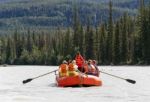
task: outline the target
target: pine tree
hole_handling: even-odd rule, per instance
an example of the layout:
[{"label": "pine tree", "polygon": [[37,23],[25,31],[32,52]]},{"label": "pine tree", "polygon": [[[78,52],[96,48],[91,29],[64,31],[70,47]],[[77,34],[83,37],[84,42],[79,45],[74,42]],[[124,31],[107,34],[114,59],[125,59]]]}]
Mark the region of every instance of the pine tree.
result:
[{"label": "pine tree", "polygon": [[2,42],[0,38],[0,64],[2,64]]},{"label": "pine tree", "polygon": [[96,27],[95,37],[93,38],[96,40],[94,40],[95,54],[95,60],[99,61],[98,62],[99,64],[100,58],[100,48],[99,50],[100,42],[100,33],[99,35],[100,32],[98,27]]},{"label": "pine tree", "polygon": [[127,64],[133,64],[134,62],[134,50],[135,46],[134,48],[135,38],[135,32],[136,34],[135,30],[136,32],[135,27],[135,22],[136,24],[135,20],[132,19],[131,16],[128,16],[127,23]]},{"label": "pine tree", "polygon": [[52,47],[51,45],[52,49],[51,47],[50,59],[50,63],[51,65],[56,64],[56,53],[55,52],[56,48],[55,50],[56,41],[53,37],[52,40]]},{"label": "pine tree", "polygon": [[1,49],[1,56],[0,54],[1,58],[1,62],[0,63],[5,64],[6,62],[6,49],[8,40],[7,42],[8,37],[7,39],[8,36],[0,36],[1,44],[0,51]]},{"label": "pine tree", "polygon": [[121,56],[120,60],[121,58],[121,63],[124,64],[126,64],[127,60],[127,13],[125,13],[121,19],[120,23],[121,21],[121,30],[120,43],[120,48],[121,46],[120,50],[122,51],[120,51],[121,55],[120,58]]},{"label": "pine tree", "polygon": [[64,37],[65,41],[64,42],[64,56],[66,56],[70,54],[71,53],[72,43],[71,36],[71,32],[70,28],[68,28],[66,33]]},{"label": "pine tree", "polygon": [[100,43],[99,47],[100,59],[100,64],[106,64],[107,62],[106,55],[107,57],[106,53],[107,55],[106,50],[106,33],[107,35],[106,29],[104,24],[102,24],[100,28]]},{"label": "pine tree", "polygon": [[11,60],[12,50],[11,45],[12,43],[10,37],[7,39],[7,41],[6,54],[6,62],[7,64],[11,64]]},{"label": "pine tree", "polygon": [[84,30],[82,26],[80,24],[79,35],[79,39],[78,37],[79,41],[79,50],[82,55],[83,55],[84,51]]},{"label": "pine tree", "polygon": [[149,44],[150,42],[150,34],[149,36],[150,29],[149,31],[150,25],[150,16],[149,18],[150,14],[150,9],[146,7],[145,8],[144,1],[142,0],[140,0],[141,2],[140,12],[139,17],[139,21],[138,19],[139,25],[139,30],[140,28],[139,33],[139,42],[140,40],[139,44],[140,56],[141,54],[140,58],[141,57],[140,59],[142,63],[147,64],[149,64],[150,62],[150,54],[149,56],[150,50]]},{"label": "pine tree", "polygon": [[85,36],[85,46],[86,48],[85,53],[86,59],[95,59],[95,55],[94,46],[94,33],[92,27],[91,28],[89,24],[91,23],[89,23],[87,27],[87,30]]},{"label": "pine tree", "polygon": [[119,22],[117,22],[115,28],[115,30],[113,42],[113,64],[115,64],[115,65],[120,63],[120,59],[121,61],[120,56],[120,46],[119,48],[120,44],[120,26]]},{"label": "pine tree", "polygon": [[74,13],[73,18],[74,16],[73,21],[73,32],[74,30],[73,39],[73,47],[75,52],[80,50],[80,48],[81,50],[80,45],[82,42],[83,41],[81,32],[82,32],[81,26],[79,18],[78,9],[76,4],[74,7],[73,15]]},{"label": "pine tree", "polygon": [[112,1],[110,1],[109,4],[109,14],[108,25],[108,29],[107,42],[106,46],[107,50],[106,49],[107,53],[107,56],[106,57],[108,61],[107,62],[109,65],[112,61],[112,46],[113,32],[113,20],[112,16],[113,18],[112,14],[113,10],[112,9]]},{"label": "pine tree", "polygon": [[31,35],[30,30],[28,30],[27,39],[27,51],[32,52],[33,42]]}]

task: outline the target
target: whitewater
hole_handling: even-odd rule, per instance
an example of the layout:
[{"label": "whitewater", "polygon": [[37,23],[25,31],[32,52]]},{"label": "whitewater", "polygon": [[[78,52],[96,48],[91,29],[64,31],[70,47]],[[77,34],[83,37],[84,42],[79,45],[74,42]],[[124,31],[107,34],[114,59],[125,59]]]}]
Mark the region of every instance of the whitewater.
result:
[{"label": "whitewater", "polygon": [[136,84],[132,84],[127,82],[127,81],[120,79],[101,73],[100,77],[103,81],[103,86],[99,87],[76,87],[78,88],[66,87],[68,88],[57,87],[55,83],[55,74],[53,73],[46,76],[40,77],[42,78],[35,79],[30,82],[26,84],[22,84],[22,81],[26,79],[35,77],[40,75],[54,70],[58,68],[58,66],[9,66],[5,67],[1,66],[0,69],[0,102],[150,102],[150,66],[99,66],[99,69],[108,73],[119,76],[124,78],[136,80]]}]

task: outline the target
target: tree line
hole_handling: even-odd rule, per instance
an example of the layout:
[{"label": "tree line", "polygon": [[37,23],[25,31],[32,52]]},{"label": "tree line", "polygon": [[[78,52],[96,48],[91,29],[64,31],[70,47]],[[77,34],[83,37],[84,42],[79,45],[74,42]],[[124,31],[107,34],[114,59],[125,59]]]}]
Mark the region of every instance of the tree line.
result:
[{"label": "tree line", "polygon": [[[59,26],[68,27],[72,25],[72,14],[73,16],[72,7],[73,6],[75,1],[77,1],[77,4],[79,9],[78,11],[80,15],[80,23],[81,21],[83,25],[86,25],[87,23],[86,19],[83,19],[87,16],[91,16],[91,19],[93,23],[93,25],[98,25],[102,20],[103,22],[107,21],[108,17],[107,15],[108,11],[107,3],[108,1],[106,3],[102,2],[106,0],[97,1],[93,1],[91,2],[87,0],[83,1],[84,0],[42,0],[44,1],[36,0],[30,1],[18,0],[21,2],[16,2],[0,4],[0,32],[2,28],[8,29],[7,28],[11,29],[15,27],[13,26],[20,26],[24,28],[29,27],[39,26],[42,27],[55,27]],[[137,10],[136,7],[138,7],[137,2],[137,1],[130,3],[130,0],[124,0],[124,2],[118,1],[116,2],[119,4],[117,5],[116,3],[115,5],[116,1],[114,1],[114,4],[115,13],[113,13],[113,17],[116,19],[121,15],[123,11],[129,11],[127,12],[131,14],[129,15],[135,15]],[[130,7],[128,8],[125,7],[128,5],[131,4],[135,4],[132,10]],[[18,30],[20,29],[18,28],[17,28]],[[119,6],[118,5],[120,5],[122,6]]]},{"label": "tree line", "polygon": [[85,59],[94,59],[98,61],[98,64],[105,65],[145,65],[150,65],[150,28],[150,6],[145,6],[143,0],[140,0],[140,7],[137,16],[129,16],[128,12],[125,12],[119,19],[115,20],[113,18],[113,4],[110,0],[109,7],[109,18],[107,22],[99,24],[98,26],[93,26],[90,17],[85,18],[87,21],[87,25],[82,25],[78,11],[78,7],[74,5],[73,12],[73,26],[63,29],[58,27],[55,31],[47,33],[43,31],[39,32],[38,33],[30,29],[22,34],[16,29],[12,35],[6,35],[0,36],[0,64],[18,64],[41,65],[56,65],[60,64],[62,60],[67,59],[65,60],[73,59],[77,51],[81,53]]}]

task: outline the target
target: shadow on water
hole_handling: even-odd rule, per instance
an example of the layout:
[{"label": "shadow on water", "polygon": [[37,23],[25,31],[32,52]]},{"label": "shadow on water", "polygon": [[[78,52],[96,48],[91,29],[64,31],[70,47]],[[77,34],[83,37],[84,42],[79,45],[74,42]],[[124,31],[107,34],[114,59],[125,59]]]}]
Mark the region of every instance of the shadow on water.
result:
[{"label": "shadow on water", "polygon": [[49,87],[57,87],[56,83],[52,83],[47,86]]},{"label": "shadow on water", "polygon": [[[93,86],[81,85],[77,85],[73,86],[67,86],[62,88],[84,88],[95,87]],[[56,83],[52,83],[47,86],[49,87],[54,87],[61,88],[59,87],[58,87]]]}]

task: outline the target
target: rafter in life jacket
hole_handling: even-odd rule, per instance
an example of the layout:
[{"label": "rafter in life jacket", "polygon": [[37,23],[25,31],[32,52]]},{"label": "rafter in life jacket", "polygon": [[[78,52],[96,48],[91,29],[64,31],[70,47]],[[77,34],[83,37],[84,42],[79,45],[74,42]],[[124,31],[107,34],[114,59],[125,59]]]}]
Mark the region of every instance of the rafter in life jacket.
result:
[{"label": "rafter in life jacket", "polygon": [[84,63],[84,59],[81,55],[81,54],[78,53],[75,58],[77,66],[79,67],[77,68],[82,68]]},{"label": "rafter in life jacket", "polygon": [[61,77],[67,76],[68,65],[64,63],[60,65],[59,68],[59,73]]}]

